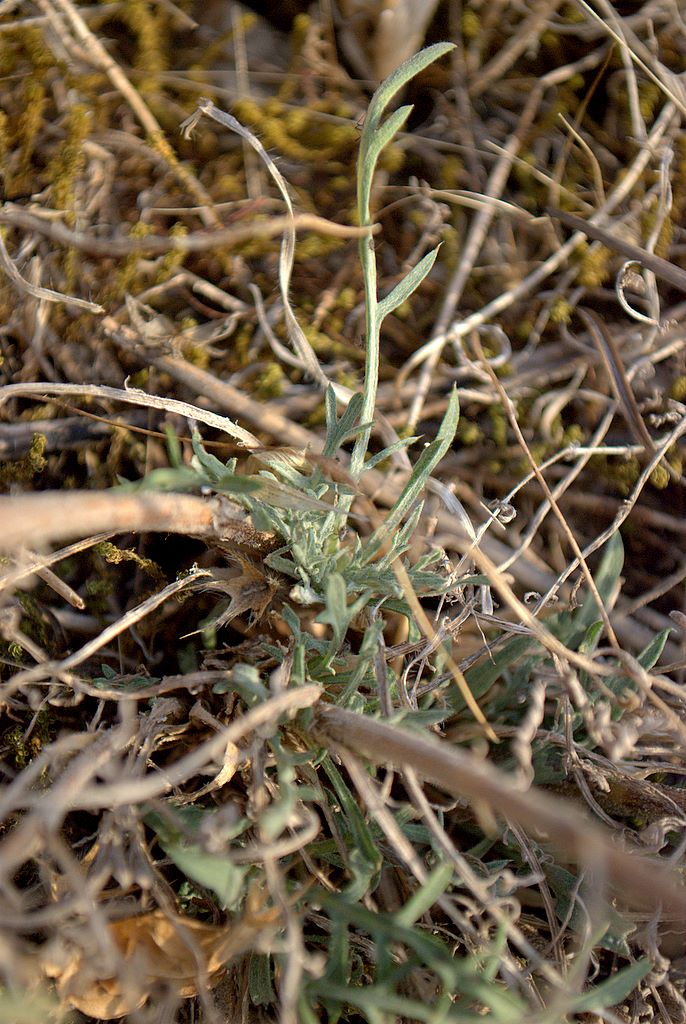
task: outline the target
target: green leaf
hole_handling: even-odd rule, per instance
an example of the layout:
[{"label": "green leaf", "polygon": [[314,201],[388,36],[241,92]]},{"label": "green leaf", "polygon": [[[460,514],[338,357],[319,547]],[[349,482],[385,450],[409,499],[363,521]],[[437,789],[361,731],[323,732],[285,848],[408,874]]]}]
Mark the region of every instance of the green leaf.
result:
[{"label": "green leaf", "polygon": [[[500,650],[493,654],[491,658],[486,658],[478,665],[468,670],[465,674],[465,678],[474,697],[478,699],[486,693],[490,688],[503,674],[509,666],[523,657],[535,642],[533,638],[517,636],[507,641]],[[464,699],[456,688],[450,702],[455,711],[466,707]]]},{"label": "green leaf", "polygon": [[213,686],[212,692],[216,694],[223,694],[229,692],[238,692],[248,705],[252,705],[267,700],[270,692],[262,682],[259,671],[255,666],[244,663],[236,663],[231,669],[226,680],[222,680]]},{"label": "green leaf", "polygon": [[365,461],[364,466],[365,471],[371,470],[379,464],[387,459],[396,452],[413,444],[420,439],[418,435],[400,439]]},{"label": "green leaf", "polygon": [[347,587],[343,576],[338,573],[331,573],[326,580],[326,607],[317,617],[315,621],[319,623],[331,625],[333,632],[333,642],[337,650],[344,638],[350,623],[366,605],[370,596],[369,592],[366,592],[350,605],[347,604]]},{"label": "green leaf", "polygon": [[459,420],[460,407],[456,387],[452,388],[447,409],[435,440],[428,445],[420,455],[408,481],[396,502],[387,515],[384,525],[380,530],[375,531],[365,547],[365,557],[367,561],[377,551],[383,537],[387,536],[403,518],[423,491],[428,478],[447,452],[453,441]]},{"label": "green leaf", "polygon": [[181,447],[175,429],[168,423],[165,428],[167,451],[170,464],[173,468],[178,468],[183,465],[183,457]]},{"label": "green leaf", "polygon": [[586,655],[590,655],[596,648],[604,629],[604,623],[600,620],[591,625],[588,629],[578,648],[578,653]]},{"label": "green leaf", "polygon": [[386,107],[403,86],[419,73],[438,59],[454,49],[454,43],[442,42],[425,48],[405,61],[389,75],[377,89],[371,99],[364,128],[370,131],[374,130]]},{"label": "green leaf", "polygon": [[323,452],[324,457],[332,458],[344,442],[353,437],[367,425],[357,424],[363,403],[363,396],[359,392],[352,395],[340,419],[336,420],[336,399],[335,390],[331,384],[326,390],[325,401],[327,432],[326,442]]},{"label": "green leaf", "polygon": [[346,785],[331,757],[327,753],[322,760],[321,764],[332,784],[339,803],[342,818],[350,831],[352,840],[348,866],[354,878],[344,891],[347,905],[349,901],[354,903],[376,887],[379,872],[382,862],[381,854],[355,800]]},{"label": "green leaf", "polygon": [[395,309],[410,297],[430,272],[435,262],[440,245],[422,258],[392,290],[389,294],[378,302],[378,316],[380,322]]},{"label": "green leaf", "polygon": [[[551,890],[555,897],[555,912],[561,923],[566,922],[568,927],[580,936],[584,935],[588,926],[588,918],[577,898],[579,887],[579,880],[576,875],[556,863],[544,863],[545,875]],[[607,915],[607,926],[603,934],[597,937],[596,943],[599,947],[624,956],[630,955],[627,937],[636,930],[637,925],[621,915],[614,907],[608,905],[604,908]]]},{"label": "green leaf", "polygon": [[252,1005],[259,1006],[276,1002],[276,996],[272,985],[271,974],[271,958],[269,954],[251,953],[248,970],[248,988]]},{"label": "green leaf", "polygon": [[174,491],[189,491],[199,489],[204,482],[204,478],[193,469],[187,466],[176,468],[163,468],[152,470],[142,479],[134,483],[127,483],[121,486],[121,490],[134,491],[155,491],[159,492]]},{"label": "green leaf", "polygon": [[443,894],[450,883],[454,873],[454,866],[448,862],[444,862],[433,869],[421,886],[394,916],[400,925],[409,926],[413,925],[422,915],[428,911]]},{"label": "green leaf", "polygon": [[[602,601],[605,606],[610,602],[614,593],[622,571],[624,560],[624,549],[621,537],[618,530],[605,545],[602,558],[594,577],[594,581]],[[584,591],[584,599],[583,604],[574,614],[574,626],[577,631],[583,634],[600,616],[596,601],[588,591]]]},{"label": "green leaf", "polygon": [[661,656],[665,645],[672,629],[668,628],[658,633],[637,657],[639,664],[646,670],[652,669]]},{"label": "green leaf", "polygon": [[230,861],[229,857],[207,853],[201,846],[182,834],[182,818],[189,822],[194,819],[198,824],[206,816],[216,812],[201,812],[194,815],[181,815],[178,831],[167,818],[155,811],[149,811],[144,816],[145,823],[156,832],[158,842],[166,854],[189,879],[215,893],[222,906],[226,909],[232,909],[240,903],[245,891],[245,879],[249,868],[237,865]]},{"label": "green leaf", "polygon": [[651,963],[646,957],[629,965],[596,986],[572,1000],[569,1011],[577,1013],[588,1012],[602,1012],[622,1002],[627,996],[633,992],[638,984],[652,969]]}]

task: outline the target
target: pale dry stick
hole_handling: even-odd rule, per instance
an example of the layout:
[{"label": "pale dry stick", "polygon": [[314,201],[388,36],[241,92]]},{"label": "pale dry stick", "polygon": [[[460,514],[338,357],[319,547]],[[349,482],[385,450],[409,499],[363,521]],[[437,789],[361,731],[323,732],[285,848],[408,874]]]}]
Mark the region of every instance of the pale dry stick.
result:
[{"label": "pale dry stick", "polygon": [[504,772],[447,742],[425,736],[337,707],[320,703],[316,710],[312,731],[317,742],[326,745],[332,741],[360,754],[376,764],[393,764],[402,769],[407,766],[452,795],[491,807],[494,812],[514,821],[529,832],[546,833],[549,841],[564,857],[579,863],[603,868],[611,882],[633,906],[647,906],[658,909],[664,904],[686,914],[686,889],[677,883],[678,875],[656,860],[628,852],[609,840],[604,830],[589,820],[568,802],[534,789],[523,793]]},{"label": "pale dry stick", "polygon": [[77,667],[122,633],[140,621],[171,597],[194,585],[199,578],[211,576],[211,571],[194,568],[184,577],[166,586],[160,591],[127,612],[78,650],[62,660],[44,661],[33,667],[16,673],[6,684],[3,690],[3,695],[10,695],[25,686],[46,678],[59,677]]},{"label": "pale dry stick", "polygon": [[[446,343],[464,336],[477,327],[494,318],[537,287],[560,268],[567,260],[583,237],[583,232],[579,231],[564,243],[534,271],[512,288],[498,296],[479,310],[452,326],[443,333],[436,332],[435,336],[413,354],[406,362],[398,375],[397,386],[401,387],[409,374],[431,356],[436,351],[440,352]],[[675,120],[675,107],[667,102],[656,120],[646,143],[611,194],[603,210],[594,215],[594,220],[598,217],[605,217],[623,201],[643,174],[655,148]]]},{"label": "pale dry stick", "polygon": [[[397,379],[399,389],[413,368],[426,360],[419,377],[407,419],[407,430],[413,432],[420,418],[444,345],[447,341],[449,328],[469,277],[497,210],[492,200],[497,200],[504,189],[518,151],[536,113],[546,89],[564,80],[578,69],[579,62],[545,75],[537,84],[531,94],[508,141],[491,172],[486,188],[486,200],[491,202],[476,215],[472,224],[457,268],[447,287],[445,296],[433,330],[433,337],[405,363]],[[486,322],[487,316],[480,323]]]},{"label": "pale dry stick", "polygon": [[[63,680],[75,691],[104,700],[111,700],[119,702],[146,700],[158,697],[177,690],[182,690],[194,696],[199,690],[227,680],[229,670],[199,670],[185,675],[169,676],[162,678],[160,682],[133,690],[110,688],[99,685],[95,686],[72,674],[65,674]],[[120,685],[125,686],[128,677],[124,676]]]},{"label": "pale dry stick", "polygon": [[[244,25],[243,20],[244,16],[243,12],[234,1],[230,0],[230,13],[231,35],[236,83],[239,94],[243,100],[251,100],[252,96]],[[247,197],[252,200],[260,198],[263,193],[259,159],[252,150],[247,140],[243,139],[242,143],[243,157],[242,157],[245,174]]]},{"label": "pale dry stick", "polygon": [[[454,864],[457,875],[475,898],[498,926],[504,930],[513,944],[529,963],[529,969],[537,970],[551,984],[558,987],[563,983],[557,970],[542,957],[539,951],[532,946],[516,923],[500,907],[497,897],[490,890],[488,885],[484,879],[476,875],[469,861],[457,848],[440,823],[424,792],[416,771],[408,766],[403,766],[402,778],[408,794],[424,820],[438,846]],[[515,979],[520,986],[523,980],[517,971],[515,961]],[[542,999],[535,988],[534,992],[542,1005]]]},{"label": "pale dry stick", "polygon": [[278,277],[287,335],[306,372],[321,388],[326,389],[329,384],[328,378],[321,368],[317,357],[310,343],[306,337],[294,313],[289,296],[289,291],[295,255],[296,236],[294,211],[287,182],[257,136],[246,128],[235,118],[219,108],[210,99],[200,98],[196,111],[181,124],[180,129],[185,138],[190,138],[202,114],[238,135],[256,152],[267,168],[285,203],[288,217],[281,242]]},{"label": "pale dry stick", "polygon": [[68,492],[36,493],[14,497],[0,497],[0,549],[12,552],[24,546],[35,547],[52,542],[59,542],[100,532],[150,532],[177,533],[225,542],[251,551],[256,555],[265,555],[276,547],[274,535],[256,530],[243,517],[243,508],[218,495],[209,499],[177,493],[72,491]]},{"label": "pale dry stick", "polygon": [[[621,503],[610,525],[589,544],[583,550],[583,556],[586,558],[605,544],[617,531],[630,514],[653,472],[671,446],[675,444],[681,436],[686,433],[686,411],[678,424],[662,441],[657,447],[656,451],[650,458],[640,475],[629,496]],[[543,596],[535,608],[547,603],[578,567],[578,562],[574,558]]]},{"label": "pale dry stick", "polygon": [[684,86],[677,75],[669,71],[641,41],[624,21],[622,27],[623,36],[611,25],[616,20],[616,11],[607,0],[596,0],[604,12],[604,18],[585,0],[575,0],[576,4],[587,13],[603,28],[604,32],[618,43],[623,52],[627,52],[633,61],[662,91],[667,98],[680,112],[682,116],[686,116],[686,103]]},{"label": "pale dry stick", "polygon": [[[596,430],[588,445],[578,452],[578,457],[574,465],[570,470],[555,486],[552,492],[556,502],[563,496],[591,459],[605,450],[600,448],[593,442],[601,440],[610,428],[615,413],[609,412],[603,419]],[[500,571],[506,571],[532,543],[538,534],[541,525],[550,510],[549,502],[545,498],[532,517],[517,547],[509,558],[499,564]],[[534,473],[528,473],[526,479],[526,483],[534,478]],[[547,468],[543,464],[540,469]],[[618,451],[623,453],[625,448]]]},{"label": "pale dry stick", "polygon": [[[655,693],[653,688],[655,684],[659,685],[659,677],[654,676],[644,669],[638,660],[628,652],[622,650],[617,653],[619,660],[623,663],[626,673],[637,685],[648,701],[662,713],[666,722],[670,724],[676,734],[680,737],[682,744],[686,744],[686,728],[683,721],[683,713],[679,714],[659,696]],[[683,690],[679,700],[683,709]]]},{"label": "pale dry stick", "polygon": [[[227,434],[247,448],[260,447],[259,441],[253,434],[236,424],[228,418],[181,401],[149,394],[141,390],[132,388],[120,389],[102,385],[89,384],[85,385],[44,382],[5,385],[0,388],[0,407],[13,398],[20,397],[35,397],[68,395],[109,399],[128,404],[163,410],[204,424]],[[115,321],[105,318],[103,323],[106,328],[110,322],[119,328]]]},{"label": "pale dry stick", "polygon": [[[555,902],[539,855],[523,829],[515,822],[508,820],[506,830],[515,840],[519,848],[523,862],[527,864],[532,874],[537,880],[536,884],[541,897],[549,930],[552,938],[547,949],[553,950],[556,962],[563,970],[568,966],[567,953],[561,941],[563,932],[558,925]],[[568,983],[565,987],[565,994],[570,994]]]},{"label": "pale dry stick", "polygon": [[[4,782],[0,795],[0,821],[6,822],[11,814],[21,808],[25,793],[39,788],[39,781],[49,768],[52,776],[57,772],[60,762],[67,762],[95,742],[99,734],[84,731],[66,733],[41,750],[15,777],[11,782]],[[0,854],[0,872],[5,867]]]},{"label": "pale dry stick", "polygon": [[[414,876],[420,885],[424,884],[428,876],[427,868],[417,854],[416,849],[404,834],[386,805],[386,801],[379,788],[374,786],[366,771],[362,767],[357,756],[349,747],[330,744],[328,748],[330,753],[334,755],[341,761],[371,816],[377,821],[395,852],[397,857]],[[441,895],[435,902],[451,921],[462,930],[470,930],[470,926],[463,914],[456,912],[453,900]],[[490,904],[495,901],[484,884],[480,887],[485,897],[484,904]]]},{"label": "pale dry stick", "polygon": [[[568,489],[592,456],[599,453],[593,442],[602,438],[610,427],[613,415],[608,413],[597,429],[589,446],[584,449],[569,447],[552,456],[538,467],[541,471],[574,454],[580,456],[570,471],[556,486],[553,493],[556,500]],[[499,561],[499,567],[503,573],[529,548],[550,508],[548,502],[544,500],[532,519],[527,530],[517,546],[506,559]],[[510,505],[518,492],[537,477],[531,469],[500,501],[500,505]],[[492,514],[479,528],[472,540],[473,546],[479,545],[497,516]],[[458,571],[468,556],[464,555],[455,570]],[[623,447],[620,452],[624,452]]]},{"label": "pale dry stick", "polygon": [[508,36],[507,40],[498,50],[496,54],[473,78],[469,85],[469,94],[472,100],[482,95],[494,82],[501,81],[506,73],[526,50],[532,48],[532,40],[537,40],[544,29],[548,19],[561,4],[561,0],[537,0],[528,8],[523,8],[527,13],[514,34]]},{"label": "pale dry stick", "polygon": [[498,394],[518,443],[526,458],[553,513],[558,521],[583,573],[587,585],[596,603],[611,645],[615,648],[619,648],[619,644],[608,614],[588,566],[574,534],[561,511],[557,502],[545,478],[541,472],[521,431],[515,407],[500,380],[486,358],[477,336],[472,341],[481,362],[485,367]]},{"label": "pale dry stick", "polygon": [[[434,334],[445,335],[486,237],[497,210],[495,204],[491,203],[481,208],[474,217],[456,270],[448,286],[434,329]],[[491,172],[486,187],[486,194],[492,198],[498,198],[504,189],[511,171],[512,161],[532,121],[543,93],[539,86],[532,94],[506,147]],[[406,428],[409,433],[414,433],[433,379],[442,349],[437,347],[431,354],[422,368],[415,395],[408,411]],[[402,382],[402,374],[398,381],[398,387]]]},{"label": "pale dry stick", "polygon": [[551,207],[546,211],[553,217],[577,233],[582,233],[624,256],[629,260],[645,266],[659,278],[666,281],[686,294],[686,271],[642,247],[629,242],[595,222],[581,218],[568,212]]},{"label": "pale dry stick", "polygon": [[686,562],[682,562],[678,569],[662,579],[650,589],[641,592],[640,596],[629,602],[619,610],[615,610],[614,618],[628,618],[642,608],[681,584],[686,576]]},{"label": "pale dry stick", "polygon": [[[541,598],[532,612],[529,608],[518,599],[496,565],[478,548],[470,553],[479,569],[489,577],[490,584],[499,594],[504,603],[517,615],[520,621],[526,623],[541,645],[564,662],[568,662],[590,673],[591,677],[617,677],[617,668],[571,650],[560,641],[534,616],[549,599],[548,595]],[[641,669],[642,675],[641,680],[650,702],[660,709],[682,742],[686,743],[686,725],[664,702],[653,693],[651,686],[660,686],[660,677],[648,673]],[[624,660],[631,657],[618,646],[611,649],[615,656]],[[595,657],[599,658],[599,652],[595,651]],[[596,541],[591,547],[595,550]]]},{"label": "pale dry stick", "polygon": [[[184,188],[188,189],[196,202],[202,205],[201,217],[206,225],[218,226],[221,222],[213,208],[212,198],[193,172],[181,164],[165,137],[163,130],[140,94],[132,85],[123,71],[108,52],[70,0],[37,0],[38,5],[48,17],[57,15],[58,22],[65,20],[74,36],[83,48],[92,65],[103,70],[115,88],[126,101],[148,135],[152,145],[163,158],[169,170]],[[65,28],[59,35],[64,36]]]},{"label": "pale dry stick", "polygon": [[[228,384],[182,360],[164,357],[155,364],[198,393],[205,395],[222,408],[229,410],[284,443],[316,452],[322,450],[321,438]],[[186,403],[150,395],[133,389],[123,390],[95,385],[54,384],[48,383],[9,385],[0,389],[0,406],[11,397],[61,395],[79,395],[113,399],[131,404],[148,406],[179,414],[225,432],[250,448],[261,446],[256,437],[227,418]],[[361,479],[362,490],[380,504],[392,506],[401,488],[377,470],[370,470]],[[523,555],[519,560],[517,572],[519,580],[525,588],[543,592],[551,585],[552,573],[544,573],[537,564]],[[512,554],[511,548],[493,537],[484,537],[484,548],[496,563],[505,560]],[[453,539],[455,533],[455,520],[451,513],[439,512],[439,528]],[[41,525],[43,529],[56,528],[62,519],[56,512],[54,517]],[[199,504],[195,524],[207,522]],[[59,536],[44,532],[41,540],[58,540]],[[129,530],[125,522],[118,524],[118,530]],[[186,495],[184,501],[202,501]],[[103,508],[109,498],[102,496]],[[93,524],[91,533],[99,528]]]},{"label": "pale dry stick", "polygon": [[578,130],[560,113],[558,117],[570,137],[574,139],[586,155],[592,171],[593,178],[596,195],[596,207],[602,207],[606,200],[605,192],[602,173],[598,159],[589,145]]},{"label": "pale dry stick", "polygon": [[[281,234],[292,223],[288,216],[277,216],[264,221],[253,222],[241,227],[218,227],[213,230],[190,232],[186,235],[149,236],[144,238],[116,237],[108,239],[73,230],[58,221],[51,221],[15,204],[5,203],[0,209],[0,223],[40,234],[59,244],[82,251],[94,256],[111,257],[122,257],[137,253],[141,255],[161,255],[168,252],[203,252],[219,247],[238,245],[259,237],[268,238]],[[316,231],[336,237],[347,238],[358,238],[379,230],[375,226],[349,227],[312,214],[294,214],[295,229]]]},{"label": "pale dry stick", "polygon": [[[308,448],[316,452],[323,448],[322,439],[312,432],[291,421],[267,405],[252,398],[245,392],[182,359],[169,356],[163,356],[152,360],[156,367],[192,389],[198,395],[204,396],[221,408],[231,410],[232,414],[250,423],[254,428],[270,435],[291,446]],[[256,438],[249,447],[261,447]],[[120,338],[123,329],[119,327]]]},{"label": "pale dry stick", "polygon": [[[235,743],[254,731],[267,727],[274,727],[281,715],[292,715],[315,704],[321,697],[321,687],[308,685],[289,690],[262,702],[235,719],[220,732],[175,762],[150,772],[144,777],[122,778],[116,782],[85,787],[80,793],[65,793],[59,812],[60,816],[73,809],[93,811],[132,805],[161,797],[187,781],[223,756],[228,743]],[[31,792],[21,806],[35,808],[41,818],[50,812],[51,795]]]},{"label": "pale dry stick", "polygon": [[19,292],[30,295],[35,299],[55,303],[61,303],[99,314],[105,312],[104,308],[98,304],[79,298],[63,294],[57,291],[33,284],[21,276],[7,250],[2,236],[0,233],[0,266]]},{"label": "pale dry stick", "polygon": [[[69,603],[71,606],[80,611],[84,610],[86,606],[84,601],[79,594],[74,591],[69,585],[48,568],[44,566],[38,566],[35,571],[37,576],[41,579],[56,593]],[[0,580],[0,588],[1,588],[3,580]]]},{"label": "pale dry stick", "polygon": [[[652,454],[656,451],[656,445],[645,424],[626,374],[618,349],[610,332],[603,323],[587,310],[580,307],[576,310],[586,325],[603,360],[608,377],[618,405],[622,410],[624,418],[635,440],[644,446],[645,450]],[[676,479],[679,480],[679,474],[675,473]]]},{"label": "pale dry stick", "polygon": [[[125,0],[116,0],[113,2],[79,8],[81,14],[84,19],[91,18],[106,19],[116,13],[124,7]],[[32,27],[40,27],[51,23],[48,15],[37,15],[21,18],[21,20],[0,23],[0,33],[22,31]],[[0,0],[0,15],[7,15],[16,7],[23,3],[23,0]]]},{"label": "pale dry stick", "polygon": [[606,16],[612,23],[615,33],[615,38],[619,41],[619,47],[625,75],[628,103],[631,119],[632,133],[635,140],[640,143],[644,141],[647,133],[644,119],[641,114],[639,90],[631,51],[624,34],[622,20],[611,5],[606,6]]},{"label": "pale dry stick", "polygon": [[[369,812],[383,830],[396,853],[422,886],[426,881],[427,871],[412,845],[399,827],[392,813],[388,810],[385,800],[362,767],[357,756],[347,747],[333,744],[328,749],[342,762]],[[435,826],[433,833],[454,864],[458,878],[467,886],[486,912],[512,937],[519,949],[539,967],[549,983],[558,987],[562,985],[562,980],[558,973],[538,956],[517,927],[499,907],[496,896],[490,891],[487,884],[476,877],[462,856],[457,852],[442,828],[438,824],[418,783],[417,788]],[[435,903],[451,921],[463,932],[473,931],[473,927],[464,914],[456,910],[455,901],[442,894]],[[503,972],[511,982],[521,983],[514,958],[509,957],[503,965]],[[411,768],[403,771],[403,781],[409,786],[409,779],[417,779]]]}]

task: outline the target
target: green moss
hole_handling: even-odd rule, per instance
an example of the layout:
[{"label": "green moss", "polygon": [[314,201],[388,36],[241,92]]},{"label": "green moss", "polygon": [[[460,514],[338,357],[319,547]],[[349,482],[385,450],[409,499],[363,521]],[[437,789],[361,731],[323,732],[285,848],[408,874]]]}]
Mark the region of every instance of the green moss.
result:
[{"label": "green moss", "polygon": [[488,414],[491,424],[491,439],[498,448],[505,448],[507,444],[507,432],[508,428],[506,415],[501,405],[493,403],[488,408]]},{"label": "green moss", "polygon": [[[165,282],[177,272],[183,265],[187,254],[179,250],[169,250],[157,264],[157,272],[153,279],[152,284],[161,284]],[[186,236],[189,232],[188,226],[176,221],[169,230],[169,236],[176,238],[181,238]]]},{"label": "green moss", "polygon": [[456,436],[459,442],[466,446],[474,445],[480,443],[483,439],[483,432],[476,422],[470,421],[463,417],[461,417],[457,427]]},{"label": "green moss", "polygon": [[166,55],[169,51],[167,18],[165,12],[164,5],[158,4],[151,5],[144,0],[128,0],[122,8],[121,14],[135,37],[137,46],[135,61],[135,67],[144,73],[137,83],[137,88],[143,93],[157,90],[159,74],[166,70],[168,64]]},{"label": "green moss", "polygon": [[406,156],[405,148],[396,143],[390,145],[384,149],[378,162],[378,166],[389,174],[396,174],[401,171],[405,164]]},{"label": "green moss", "polygon": [[469,8],[462,11],[461,26],[462,36],[465,42],[472,42],[478,37],[481,27],[481,20],[478,14],[473,9]]},{"label": "green moss", "polygon": [[580,284],[589,287],[600,287],[608,281],[611,275],[610,266],[612,255],[609,249],[595,243],[591,245],[581,243],[575,254],[579,264],[577,279]]},{"label": "green moss", "polygon": [[666,488],[670,481],[670,474],[666,467],[662,465],[659,465],[655,467],[650,476],[650,482],[655,489],[662,490]]},{"label": "green moss", "polygon": [[0,484],[6,486],[13,483],[27,483],[43,472],[47,464],[44,453],[47,445],[47,440],[44,434],[35,433],[32,438],[31,444],[28,452],[22,459],[4,462],[0,466]]},{"label": "green moss", "polygon": [[566,298],[559,296],[551,306],[549,315],[551,324],[569,324],[571,320],[572,307]]},{"label": "green moss", "polygon": [[74,203],[75,199],[74,188],[76,180],[83,170],[86,162],[84,143],[90,134],[92,118],[89,108],[84,104],[76,104],[70,108],[66,121],[66,136],[50,166],[52,181],[52,204],[57,209],[67,211],[66,223],[73,227],[75,223]]},{"label": "green moss", "polygon": [[255,390],[255,395],[261,399],[278,398],[283,392],[285,375],[281,366],[275,362],[271,362],[260,375],[256,383]]},{"label": "green moss", "polygon": [[[29,735],[23,725],[18,724],[3,733],[2,742],[9,752],[13,767],[17,770],[22,770],[30,764],[52,738],[49,714],[45,711],[39,711],[34,720]],[[47,769],[41,774],[41,782],[47,777]]]},{"label": "green moss", "polygon": [[[28,178],[31,173],[34,153],[43,124],[45,109],[48,101],[44,84],[37,77],[30,75],[23,84],[22,111],[18,121],[15,139],[19,146],[19,158],[18,175],[23,179]],[[32,190],[37,184],[34,180],[32,184]]]},{"label": "green moss", "polygon": [[658,84],[645,78],[640,78],[638,85],[639,111],[642,117],[647,121],[652,121],[655,115],[656,107],[662,102],[662,89]]},{"label": "green moss", "polygon": [[564,445],[577,444],[583,444],[587,438],[582,427],[578,424],[574,423],[569,425],[563,432],[562,437],[562,441]]},{"label": "green moss", "polygon": [[109,564],[118,565],[128,562],[132,562],[141,570],[153,578],[156,583],[165,584],[166,579],[159,565],[152,560],[141,556],[138,552],[131,549],[122,549],[109,542],[101,542],[92,549],[98,554]]},{"label": "green moss", "polygon": [[[99,300],[103,305],[107,306],[123,297],[125,293],[131,291],[136,282],[140,282],[141,276],[141,258],[139,253],[131,252],[121,262],[111,282],[105,286]],[[152,226],[140,220],[130,228],[129,235],[130,239],[140,239],[150,236],[153,232]]]}]

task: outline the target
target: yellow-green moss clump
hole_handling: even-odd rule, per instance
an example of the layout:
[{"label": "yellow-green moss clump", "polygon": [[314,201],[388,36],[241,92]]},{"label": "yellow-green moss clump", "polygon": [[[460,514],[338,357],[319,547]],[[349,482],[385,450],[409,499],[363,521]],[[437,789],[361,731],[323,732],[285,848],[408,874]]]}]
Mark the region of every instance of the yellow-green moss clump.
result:
[{"label": "yellow-green moss clump", "polygon": [[596,243],[590,244],[582,242],[575,253],[579,266],[577,277],[579,284],[588,287],[600,287],[608,281],[611,275],[610,265],[612,258],[612,254],[609,249]]},{"label": "yellow-green moss clump", "polygon": [[45,435],[36,432],[33,436],[29,451],[22,459],[4,462],[0,467],[0,485],[7,486],[14,483],[27,483],[44,471],[47,464],[45,453],[47,442]]},{"label": "yellow-green moss clump", "polygon": [[670,474],[667,468],[661,464],[655,467],[650,476],[650,482],[654,488],[661,490],[665,489],[668,485],[670,481]]}]

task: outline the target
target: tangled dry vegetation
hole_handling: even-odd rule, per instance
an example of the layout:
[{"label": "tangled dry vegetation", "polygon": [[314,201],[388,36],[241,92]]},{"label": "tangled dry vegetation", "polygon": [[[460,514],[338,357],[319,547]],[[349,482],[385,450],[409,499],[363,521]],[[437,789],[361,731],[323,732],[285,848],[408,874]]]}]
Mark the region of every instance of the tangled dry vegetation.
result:
[{"label": "tangled dry vegetation", "polygon": [[[514,1022],[686,1020],[684,844],[684,450],[685,406],[686,23],[678,0],[426,3],[405,32],[410,4],[319,3],[283,32],[234,4],[163,0],[0,0],[0,265],[1,640],[0,1021],[71,1020],[191,1021]],[[379,85],[401,43],[429,47]]]}]

